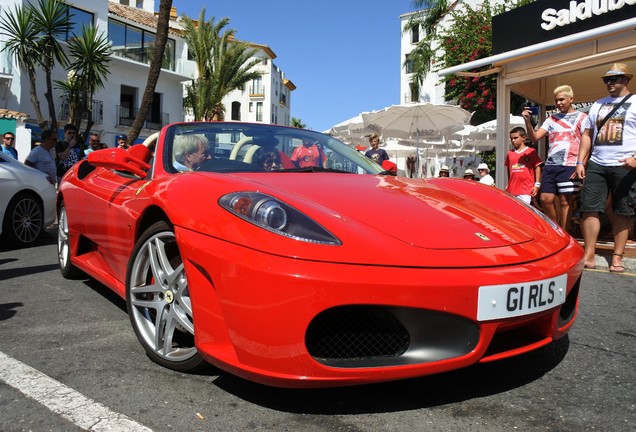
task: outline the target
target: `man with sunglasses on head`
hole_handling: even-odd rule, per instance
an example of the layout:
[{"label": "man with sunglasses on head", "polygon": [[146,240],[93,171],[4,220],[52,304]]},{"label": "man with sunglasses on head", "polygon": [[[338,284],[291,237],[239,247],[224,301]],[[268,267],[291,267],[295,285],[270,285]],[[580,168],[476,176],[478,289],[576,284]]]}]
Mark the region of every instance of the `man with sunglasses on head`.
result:
[{"label": "man with sunglasses on head", "polygon": [[2,152],[13,157],[14,159],[18,159],[18,155],[17,151],[14,146],[15,140],[15,135],[11,132],[5,132],[3,135],[3,139]]},{"label": "man with sunglasses on head", "polygon": [[614,248],[609,272],[620,273],[625,271],[622,260],[636,201],[636,97],[629,92],[628,85],[633,76],[625,63],[614,63],[602,78],[610,95],[595,102],[590,110],[581,139],[576,166],[576,176],[584,180],[580,210],[583,215],[581,225],[585,246],[584,264],[588,268],[594,268],[595,247],[601,225],[599,215],[604,212],[608,196],[611,197],[613,215],[611,219],[614,242]]}]

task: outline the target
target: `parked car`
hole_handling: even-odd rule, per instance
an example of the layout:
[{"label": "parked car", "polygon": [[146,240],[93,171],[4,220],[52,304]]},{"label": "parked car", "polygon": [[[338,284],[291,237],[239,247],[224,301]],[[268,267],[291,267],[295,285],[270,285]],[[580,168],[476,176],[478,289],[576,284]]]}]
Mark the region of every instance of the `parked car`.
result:
[{"label": "parked car", "polygon": [[0,219],[1,223],[0,230],[3,240],[19,247],[29,246],[35,242],[47,226],[55,222],[56,214],[55,204],[56,190],[47,175],[37,169],[29,167],[9,156],[0,152]]},{"label": "parked car", "polygon": [[67,278],[86,272],[125,299],[132,326],[147,355],[162,366],[181,371],[196,370],[207,362],[246,379],[275,386],[310,387],[350,385],[423,376],[522,354],[546,345],[567,334],[577,315],[583,252],[579,244],[543,214],[498,189],[459,179],[413,179],[395,176],[350,147],[326,135],[303,129],[233,122],[173,123],[129,150],[111,149],[94,151],[64,176],[58,195],[60,271]]}]

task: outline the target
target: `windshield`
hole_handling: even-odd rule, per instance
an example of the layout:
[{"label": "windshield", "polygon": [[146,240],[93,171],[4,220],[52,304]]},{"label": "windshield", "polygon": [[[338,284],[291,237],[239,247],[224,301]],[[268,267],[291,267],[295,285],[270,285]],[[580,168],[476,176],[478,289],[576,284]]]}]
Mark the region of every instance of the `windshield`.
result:
[{"label": "windshield", "polygon": [[228,122],[202,122],[173,124],[166,129],[163,153],[163,158],[166,170],[170,172],[198,171],[217,172],[285,172],[325,171],[362,174],[377,174],[383,171],[382,167],[336,139],[320,133],[303,129],[271,125],[263,125]]}]

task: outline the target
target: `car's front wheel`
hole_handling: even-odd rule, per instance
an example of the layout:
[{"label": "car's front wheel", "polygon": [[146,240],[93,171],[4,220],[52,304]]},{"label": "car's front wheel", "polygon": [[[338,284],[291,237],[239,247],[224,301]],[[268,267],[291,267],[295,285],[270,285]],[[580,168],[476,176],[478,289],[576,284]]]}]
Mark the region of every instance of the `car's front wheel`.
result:
[{"label": "car's front wheel", "polygon": [[13,198],[9,203],[6,210],[3,225],[3,233],[9,242],[19,247],[25,247],[34,243],[41,234],[43,230],[44,213],[42,205],[34,195],[30,193],[20,193]]},{"label": "car's front wheel", "polygon": [[58,234],[57,239],[59,268],[62,276],[68,279],[76,278],[82,275],[82,272],[72,264],[71,257],[71,252],[68,221],[67,211],[63,201],[58,210]]},{"label": "car's front wheel", "polygon": [[191,300],[189,294],[188,283],[179,249],[172,228],[165,222],[161,221],[154,224],[145,231],[135,246],[128,267],[126,288],[127,306],[132,325],[137,336],[150,358],[157,363],[170,369],[187,372],[198,369],[205,363],[194,345],[194,327]]}]

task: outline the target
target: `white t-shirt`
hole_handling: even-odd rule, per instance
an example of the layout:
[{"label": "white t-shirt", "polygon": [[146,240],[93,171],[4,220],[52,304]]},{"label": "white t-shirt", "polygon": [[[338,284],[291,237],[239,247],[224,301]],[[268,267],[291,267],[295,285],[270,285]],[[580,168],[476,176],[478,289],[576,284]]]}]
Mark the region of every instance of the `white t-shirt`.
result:
[{"label": "white t-shirt", "polygon": [[592,138],[597,137],[594,141],[590,160],[604,166],[622,166],[620,161],[636,153],[636,95],[632,95],[612,116],[603,126],[598,136],[596,129],[604,117],[625,97],[623,96],[617,98],[607,97],[599,100],[592,105],[584,127],[593,131]]},{"label": "white t-shirt", "polygon": [[57,176],[56,164],[51,155],[51,153],[40,146],[36,146],[29,154],[26,159],[33,164],[35,168],[49,175],[54,182]]},{"label": "white t-shirt", "polygon": [[558,113],[548,117],[540,127],[548,133],[549,143],[548,154],[546,160],[546,165],[563,166],[576,166],[581,134],[584,130],[587,114],[576,111],[569,113]]},{"label": "white t-shirt", "polygon": [[493,177],[489,174],[487,174],[480,178],[479,182],[489,186],[493,186],[495,183]]}]

